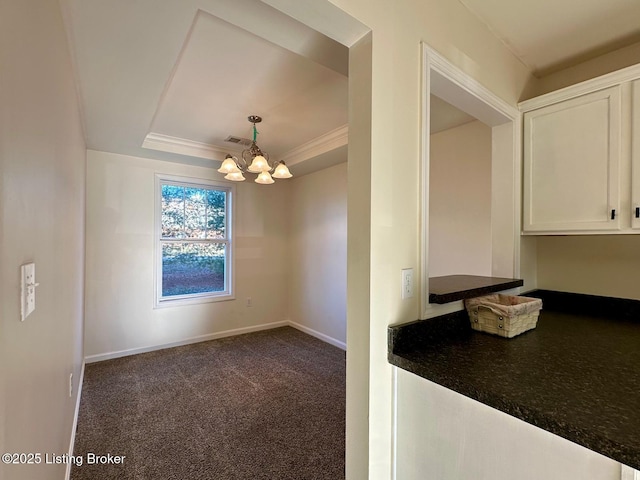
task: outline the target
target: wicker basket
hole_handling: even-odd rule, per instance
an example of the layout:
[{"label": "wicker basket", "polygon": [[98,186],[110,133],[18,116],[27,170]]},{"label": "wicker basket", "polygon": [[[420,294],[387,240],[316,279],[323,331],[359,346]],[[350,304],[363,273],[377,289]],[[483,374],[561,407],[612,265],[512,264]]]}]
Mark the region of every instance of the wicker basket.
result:
[{"label": "wicker basket", "polygon": [[466,300],[465,304],[470,320],[472,329],[510,338],[536,327],[540,309],[542,308],[542,301],[535,298],[495,294]]}]

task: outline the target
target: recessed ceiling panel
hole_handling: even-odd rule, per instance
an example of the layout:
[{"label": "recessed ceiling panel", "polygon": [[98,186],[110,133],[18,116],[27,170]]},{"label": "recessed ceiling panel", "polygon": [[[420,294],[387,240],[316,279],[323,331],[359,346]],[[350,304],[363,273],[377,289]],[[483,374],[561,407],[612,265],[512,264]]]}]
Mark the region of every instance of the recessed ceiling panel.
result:
[{"label": "recessed ceiling panel", "polygon": [[160,134],[216,146],[233,152],[238,150],[238,145],[224,141],[229,136],[251,138],[251,127],[247,119],[248,115],[260,115],[264,121],[258,125],[258,144],[272,155],[279,156],[330,131],[347,124],[348,80],[346,76],[204,12],[199,12],[160,103],[150,130],[153,134]]}]

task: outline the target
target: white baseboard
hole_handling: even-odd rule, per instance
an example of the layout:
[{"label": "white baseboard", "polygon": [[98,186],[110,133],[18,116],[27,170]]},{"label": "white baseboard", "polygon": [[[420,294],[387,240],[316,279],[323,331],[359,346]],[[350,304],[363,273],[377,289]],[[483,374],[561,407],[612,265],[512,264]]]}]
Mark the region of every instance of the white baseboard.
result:
[{"label": "white baseboard", "polygon": [[345,342],[340,341],[334,338],[310,328],[305,326],[289,320],[287,323],[292,327],[326,342],[339,348],[346,351],[347,346]]},{"label": "white baseboard", "polygon": [[[69,457],[73,456],[74,446],[78,420],[80,403],[82,391],[83,381],[85,366],[86,362],[83,361],[80,372],[78,383],[75,408],[74,411],[74,415],[69,446],[69,452],[68,450]],[[67,463],[65,478],[67,480],[69,480],[71,472],[72,462]]]},{"label": "white baseboard", "polygon": [[169,348],[207,341],[237,335],[286,326],[291,322],[283,321],[235,329],[192,337],[179,341],[156,345],[123,350],[88,356],[84,359],[87,364],[112,359]]},{"label": "white baseboard", "polygon": [[289,320],[285,320],[260,325],[235,329],[209,334],[192,337],[179,341],[156,345],[123,350],[101,354],[92,355],[85,357],[85,363],[88,364],[142,353],[196,343],[238,335],[287,326],[290,326],[346,351],[346,343],[310,328]]}]

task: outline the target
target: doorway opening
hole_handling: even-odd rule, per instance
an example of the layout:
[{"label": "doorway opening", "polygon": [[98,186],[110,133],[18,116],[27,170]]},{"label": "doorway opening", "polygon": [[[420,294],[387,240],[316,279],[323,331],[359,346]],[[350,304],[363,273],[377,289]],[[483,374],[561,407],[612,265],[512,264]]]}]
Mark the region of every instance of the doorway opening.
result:
[{"label": "doorway opening", "polygon": [[520,151],[520,112],[498,98],[476,81],[450,63],[427,45],[423,44],[422,175],[421,282],[421,318],[428,318],[463,309],[462,301],[441,305],[429,304],[429,279],[449,275],[475,275],[493,277],[516,278],[519,273]]},{"label": "doorway opening", "polygon": [[371,171],[372,46],[372,30],[327,0],[282,1],[278,0],[262,0],[266,3],[313,29],[348,47],[349,51],[349,102],[347,183],[347,314],[346,401],[346,437],[345,468],[347,478],[363,478],[368,475],[369,461],[369,399],[370,335],[362,333],[370,331],[370,235],[371,184],[370,176],[362,173]]}]

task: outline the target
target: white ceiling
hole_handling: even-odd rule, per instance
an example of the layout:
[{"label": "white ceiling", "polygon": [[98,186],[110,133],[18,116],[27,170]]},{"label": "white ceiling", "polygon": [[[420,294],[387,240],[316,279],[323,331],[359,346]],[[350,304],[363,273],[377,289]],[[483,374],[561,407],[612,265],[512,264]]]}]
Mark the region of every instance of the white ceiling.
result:
[{"label": "white ceiling", "polygon": [[225,139],[230,135],[252,139],[252,125],[246,118],[254,113],[264,119],[258,126],[258,143],[262,149],[279,158],[299,146],[347,124],[348,77],[209,14],[199,12],[151,126],[151,132],[214,145],[231,150],[238,149],[237,144],[226,144]]},{"label": "white ceiling", "polygon": [[[238,146],[224,141],[227,136],[252,137],[247,115],[261,115],[265,121],[258,125],[258,144],[275,158],[285,159],[294,174],[302,174],[346,160],[348,48],[270,7],[264,0],[61,0],[80,92],[88,148],[116,153],[212,166],[211,159],[221,160],[225,153],[238,153]],[[640,40],[640,0],[459,0],[481,20],[538,76]],[[442,104],[432,117],[457,125],[470,120]]]},{"label": "white ceiling", "polygon": [[640,41],[640,0],[458,0],[464,5],[491,29],[531,71],[538,76],[544,75]]},{"label": "white ceiling", "polygon": [[250,115],[260,115],[264,121],[257,125],[259,146],[275,159],[285,159],[295,175],[310,169],[299,165],[315,157],[313,164],[321,168],[346,159],[347,127],[348,48],[310,29],[261,2],[253,0],[183,0],[179,2],[164,2],[161,9],[154,0],[64,0],[66,22],[73,50],[84,114],[87,148],[138,156],[158,158],[207,165],[211,159],[222,160],[226,153],[239,153],[244,147],[224,141],[229,136],[252,138],[252,124],[246,119]]}]

